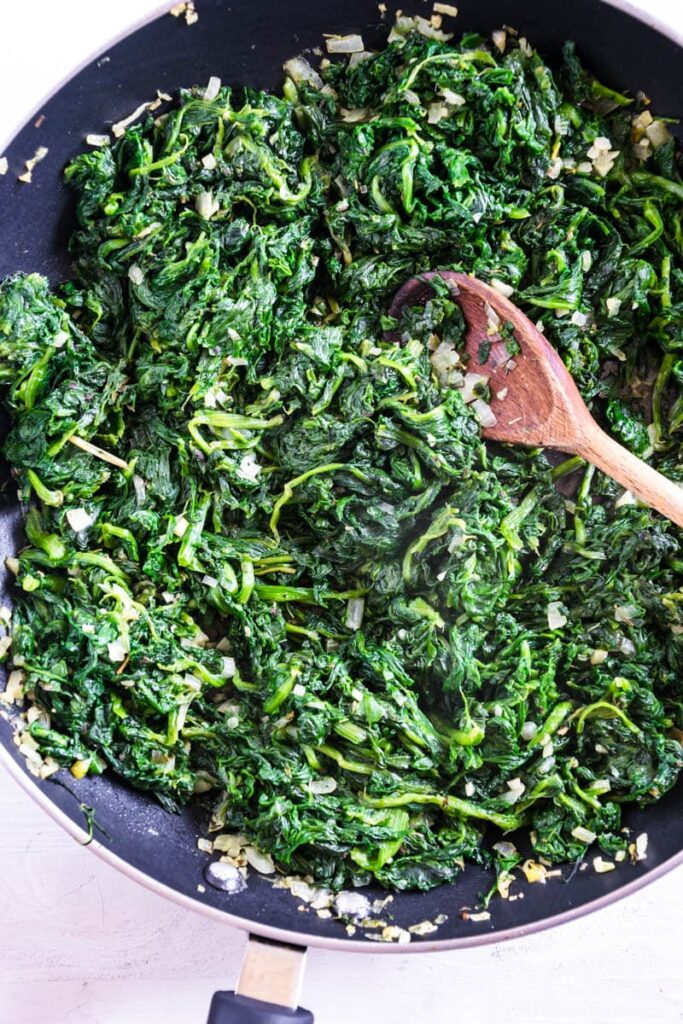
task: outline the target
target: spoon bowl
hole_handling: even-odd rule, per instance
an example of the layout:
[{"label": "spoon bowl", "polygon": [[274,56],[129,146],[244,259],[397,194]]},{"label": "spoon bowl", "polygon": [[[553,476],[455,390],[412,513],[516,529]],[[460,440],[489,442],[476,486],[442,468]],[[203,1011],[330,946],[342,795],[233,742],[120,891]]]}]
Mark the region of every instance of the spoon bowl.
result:
[{"label": "spoon bowl", "polygon": [[[491,422],[482,427],[482,435],[487,439],[533,447],[544,447],[580,456],[620,483],[642,502],[654,508],[679,526],[683,526],[683,490],[677,483],[666,478],[617,442],[596,423],[561,358],[538,328],[501,292],[473,277],[455,271],[432,271],[409,279],[396,293],[388,312],[397,320],[405,307],[423,305],[436,294],[432,282],[440,277],[462,310],[466,324],[465,348],[469,358],[468,369],[487,378],[490,391]],[[515,338],[520,350],[510,353],[503,336]]]}]

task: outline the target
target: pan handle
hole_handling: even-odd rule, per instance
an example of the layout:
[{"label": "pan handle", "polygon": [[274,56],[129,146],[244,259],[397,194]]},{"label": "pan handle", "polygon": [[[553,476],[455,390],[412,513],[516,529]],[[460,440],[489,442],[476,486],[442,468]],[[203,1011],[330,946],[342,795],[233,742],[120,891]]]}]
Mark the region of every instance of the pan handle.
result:
[{"label": "pan handle", "polygon": [[314,1018],[309,1011],[298,1006],[298,1000],[303,979],[307,948],[273,941],[250,935],[247,944],[239,978],[235,991],[223,991],[215,993],[212,1000],[207,1024],[313,1024]]},{"label": "pan handle", "polygon": [[215,993],[212,999],[207,1024],[313,1024],[314,1020],[312,1012],[299,1007],[295,1009],[278,1005],[258,999],[240,995],[233,991],[221,991]]}]

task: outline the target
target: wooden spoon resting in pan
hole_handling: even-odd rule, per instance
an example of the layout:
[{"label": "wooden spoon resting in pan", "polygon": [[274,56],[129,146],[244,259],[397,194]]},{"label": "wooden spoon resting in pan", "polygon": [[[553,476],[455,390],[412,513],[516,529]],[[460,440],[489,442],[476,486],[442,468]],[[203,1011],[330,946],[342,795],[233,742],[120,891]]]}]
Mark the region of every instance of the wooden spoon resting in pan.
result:
[{"label": "wooden spoon resting in pan", "polygon": [[[461,308],[467,325],[466,348],[470,358],[468,369],[489,378],[490,404],[496,422],[483,427],[482,434],[488,439],[534,447],[545,447],[580,456],[621,484],[640,500],[683,528],[683,489],[638,458],[603,431],[592,417],[564,363],[540,331],[520,310],[497,290],[472,277],[452,271],[435,271],[411,278],[397,291],[389,311],[390,316],[398,318],[403,307],[423,305],[435,294],[430,281],[440,276]],[[521,350],[512,360],[504,342],[494,330],[498,321],[501,327],[509,322]],[[491,343],[485,362],[479,362],[482,343]]]}]

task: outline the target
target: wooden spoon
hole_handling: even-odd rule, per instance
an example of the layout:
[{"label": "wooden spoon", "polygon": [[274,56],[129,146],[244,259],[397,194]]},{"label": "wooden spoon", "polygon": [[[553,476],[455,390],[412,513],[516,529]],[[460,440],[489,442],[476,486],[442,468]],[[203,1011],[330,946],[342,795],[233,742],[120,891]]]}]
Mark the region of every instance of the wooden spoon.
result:
[{"label": "wooden spoon", "polygon": [[[654,508],[679,526],[683,526],[683,489],[638,458],[602,430],[592,417],[564,363],[545,337],[521,311],[497,290],[470,276],[452,271],[435,271],[411,278],[396,293],[388,313],[397,319],[405,306],[424,305],[435,293],[430,281],[439,276],[446,282],[453,298],[461,308],[467,325],[466,350],[470,358],[468,369],[489,378],[491,394],[490,406],[496,423],[482,428],[484,438],[498,441],[554,449],[580,456],[614,479],[647,505]],[[509,322],[521,350],[511,358],[495,327]],[[485,362],[480,363],[480,344],[491,343]]]}]

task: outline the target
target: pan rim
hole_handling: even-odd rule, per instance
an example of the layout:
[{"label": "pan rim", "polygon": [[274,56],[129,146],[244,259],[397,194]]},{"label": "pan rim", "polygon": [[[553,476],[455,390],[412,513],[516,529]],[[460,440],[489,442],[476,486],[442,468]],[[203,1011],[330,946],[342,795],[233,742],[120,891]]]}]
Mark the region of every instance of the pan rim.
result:
[{"label": "pan rim", "polygon": [[[580,905],[545,918],[507,928],[457,938],[421,940],[405,944],[375,943],[349,938],[323,936],[268,925],[207,904],[156,879],[110,850],[96,839],[90,839],[88,833],[55,804],[4,746],[0,745],[0,764],[18,784],[65,832],[82,845],[86,844],[101,860],[136,883],[188,910],[195,911],[224,924],[274,941],[343,952],[384,954],[441,952],[488,945],[520,938],[577,920],[635,893],[683,863],[683,849],[638,877],[614,890]],[[0,154],[8,150],[19,133],[70,81],[95,60],[138,30],[170,12],[167,2],[131,22],[104,45],[93,51],[70,70],[27,112],[4,140],[0,140]],[[683,33],[657,16],[645,11],[629,0],[594,0],[597,6],[611,7],[648,26],[683,50]]]},{"label": "pan rim", "polygon": [[199,912],[214,920],[273,941],[325,949],[358,953],[369,952],[382,954],[440,952],[488,945],[523,937],[579,919],[638,891],[683,863],[683,850],[615,890],[580,905],[545,918],[508,928],[458,938],[425,940],[403,944],[391,943],[370,943],[366,940],[322,936],[277,927],[248,919],[202,902],[159,881],[113,852],[79,826],[40,789],[28,774],[4,747],[0,746],[0,764],[30,797],[65,831],[81,845],[85,845],[103,861],[134,882],[186,909]]}]

